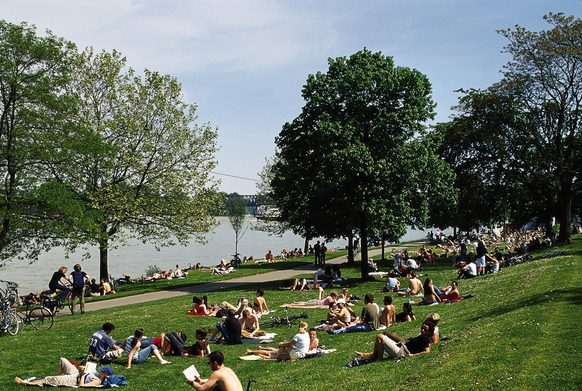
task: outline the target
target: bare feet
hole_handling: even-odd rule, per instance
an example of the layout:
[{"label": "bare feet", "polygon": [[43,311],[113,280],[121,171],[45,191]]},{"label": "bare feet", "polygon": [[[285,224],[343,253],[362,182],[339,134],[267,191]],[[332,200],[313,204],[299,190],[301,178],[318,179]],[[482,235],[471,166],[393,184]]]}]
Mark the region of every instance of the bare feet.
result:
[{"label": "bare feet", "polygon": [[171,364],[171,362],[166,360],[162,360],[161,359],[160,364],[163,365]]},{"label": "bare feet", "polygon": [[43,384],[40,382],[32,382],[26,381],[16,376],[14,380],[16,384],[31,386],[34,386],[43,387]]}]

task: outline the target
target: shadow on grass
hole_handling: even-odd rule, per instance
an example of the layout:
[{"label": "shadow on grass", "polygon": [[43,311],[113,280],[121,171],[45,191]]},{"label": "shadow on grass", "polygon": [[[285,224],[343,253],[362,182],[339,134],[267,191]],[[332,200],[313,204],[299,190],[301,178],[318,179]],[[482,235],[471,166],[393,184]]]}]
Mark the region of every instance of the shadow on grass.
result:
[{"label": "shadow on grass", "polygon": [[553,290],[550,292],[544,294],[540,294],[522,299],[507,305],[499,306],[490,310],[480,314],[472,319],[472,321],[478,321],[485,317],[493,317],[503,315],[526,307],[530,307],[552,302],[568,302],[572,304],[578,305],[582,304],[582,289],[572,288],[564,289]]}]

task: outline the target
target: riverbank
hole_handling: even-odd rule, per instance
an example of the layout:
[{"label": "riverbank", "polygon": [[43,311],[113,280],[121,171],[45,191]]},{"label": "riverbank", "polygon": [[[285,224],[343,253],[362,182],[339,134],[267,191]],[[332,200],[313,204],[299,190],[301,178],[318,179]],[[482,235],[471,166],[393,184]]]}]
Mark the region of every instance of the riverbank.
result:
[{"label": "riverbank", "polygon": [[[453,389],[457,390],[496,389],[530,390],[537,389],[577,390],[582,384],[581,346],[574,337],[579,327],[580,291],[582,284],[582,239],[577,235],[574,245],[550,250],[551,257],[537,257],[532,261],[503,269],[501,273],[460,281],[461,294],[475,293],[475,298],[448,305],[413,307],[418,321],[390,326],[390,331],[405,337],[417,335],[420,323],[428,313],[437,312],[441,315],[440,331],[449,338],[433,348],[429,354],[396,362],[389,360],[344,370],[342,366],[354,357],[354,351],[371,350],[376,332],[335,335],[319,333],[320,344],[338,351],[319,358],[282,363],[266,361],[243,361],[238,359],[250,345],[212,345],[212,349],[224,351],[227,366],[235,370],[245,387],[250,378],[257,380],[250,388],[257,391],[273,391],[288,388],[322,391],[330,389],[329,373],[342,373],[342,388],[350,390],[421,389]],[[0,389],[15,389],[14,377],[40,376],[53,373],[59,357],[75,359],[86,351],[88,337],[106,321],[112,321],[116,326],[112,336],[119,341],[132,334],[136,327],[143,327],[149,336],[172,330],[184,330],[190,337],[196,328],[213,326],[218,320],[212,317],[187,317],[186,312],[192,303],[189,297],[184,296],[89,312],[83,316],[61,316],[50,331],[27,330],[14,337],[1,337]],[[184,390],[188,388],[181,374],[183,369],[194,364],[205,378],[210,372],[203,358],[171,357],[172,365],[161,366],[153,359],[127,370],[122,359],[111,364],[115,372],[127,377],[127,391],[149,388],[159,390]],[[276,291],[277,281],[260,283],[266,291],[266,298],[270,307],[277,310],[276,315],[284,314],[281,304],[312,298],[314,292]],[[384,294],[379,293],[384,281],[359,282],[359,265],[342,269],[352,294],[362,297],[369,291],[380,301]],[[241,296],[251,296],[258,283],[235,288],[213,291],[208,294],[211,303],[234,302]],[[456,274],[449,264],[426,265],[423,271],[439,286],[447,285]],[[292,314],[306,312],[310,327],[325,317],[325,309],[290,310]],[[267,329],[277,333],[274,345],[293,336],[297,328],[293,326]],[[398,310],[410,299],[392,295]],[[360,302],[354,308],[357,313],[363,308]],[[384,271],[390,265],[386,262],[381,264]]]}]

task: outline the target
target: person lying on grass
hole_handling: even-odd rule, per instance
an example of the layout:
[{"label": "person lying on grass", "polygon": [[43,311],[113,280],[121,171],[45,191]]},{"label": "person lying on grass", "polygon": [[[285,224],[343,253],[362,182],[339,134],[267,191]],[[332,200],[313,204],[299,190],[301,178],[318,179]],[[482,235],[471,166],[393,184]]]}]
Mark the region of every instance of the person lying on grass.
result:
[{"label": "person lying on grass", "polygon": [[133,336],[128,338],[126,342],[126,350],[128,353],[128,358],[126,368],[130,369],[132,364],[141,364],[145,362],[150,356],[150,355],[154,355],[162,365],[169,364],[171,363],[164,359],[160,353],[157,347],[153,344],[141,349],[142,344],[141,339],[144,334],[144,330],[140,328],[136,329]]},{"label": "person lying on grass", "polygon": [[111,367],[108,366],[100,367],[97,373],[80,374],[78,368],[65,358],[60,358],[60,364],[57,370],[57,375],[53,376],[48,376],[41,379],[28,380],[24,380],[19,377],[15,377],[15,384],[42,387],[46,385],[55,387],[59,386],[66,387],[94,387],[99,386],[104,382],[106,378],[113,375],[113,371]]},{"label": "person lying on grass", "polygon": [[299,306],[306,305],[312,305],[329,306],[329,304],[337,302],[338,296],[337,292],[334,291],[330,293],[330,295],[324,297],[324,290],[320,287],[318,294],[318,299],[312,299],[305,301],[293,301],[293,305]]},{"label": "person lying on grass", "polygon": [[224,357],[223,353],[219,351],[215,351],[210,354],[208,358],[208,363],[212,371],[212,373],[208,379],[201,379],[197,378],[192,381],[187,379],[186,383],[192,386],[194,389],[204,391],[214,390],[227,391],[243,391],[242,385],[235,372],[224,365]]},{"label": "person lying on grass", "polygon": [[281,342],[278,348],[267,347],[263,347],[257,350],[247,350],[245,354],[255,354],[266,360],[273,360],[284,361],[303,358],[308,353],[311,341],[308,332],[307,334],[308,324],[302,320],[298,327],[298,333],[290,340]]},{"label": "person lying on grass", "polygon": [[381,333],[376,336],[373,352],[355,352],[358,357],[371,361],[380,361],[385,358],[400,359],[407,357],[412,357],[429,353],[430,351],[431,337],[435,330],[427,324],[423,324],[421,328],[421,334],[415,337],[404,339],[392,333]]}]

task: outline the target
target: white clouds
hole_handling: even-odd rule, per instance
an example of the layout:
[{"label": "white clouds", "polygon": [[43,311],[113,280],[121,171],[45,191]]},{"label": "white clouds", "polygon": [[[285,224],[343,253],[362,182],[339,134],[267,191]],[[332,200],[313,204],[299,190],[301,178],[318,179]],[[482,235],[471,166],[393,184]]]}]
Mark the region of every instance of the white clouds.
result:
[{"label": "white clouds", "polygon": [[28,21],[37,25],[40,31],[48,28],[58,35],[77,43],[81,47],[92,46],[98,49],[117,49],[128,57],[129,63],[138,70],[145,68],[156,69],[166,73],[180,74],[188,72],[220,69],[228,72],[280,66],[302,56],[322,51],[322,47],[334,43],[334,32],[329,23],[299,7],[293,7],[293,3],[254,0],[242,1],[144,1],[119,0],[81,1],[62,0],[43,1],[22,0],[0,2],[1,15],[12,22]]}]

